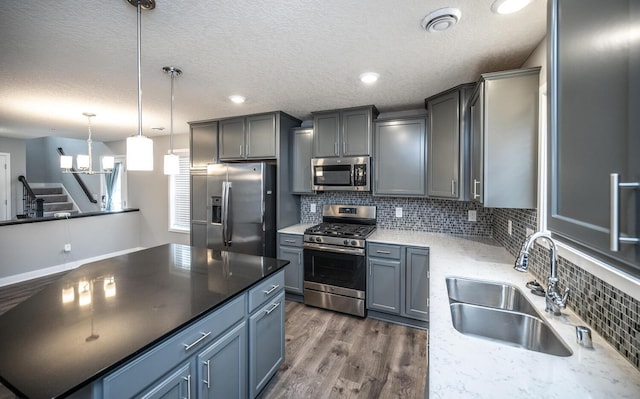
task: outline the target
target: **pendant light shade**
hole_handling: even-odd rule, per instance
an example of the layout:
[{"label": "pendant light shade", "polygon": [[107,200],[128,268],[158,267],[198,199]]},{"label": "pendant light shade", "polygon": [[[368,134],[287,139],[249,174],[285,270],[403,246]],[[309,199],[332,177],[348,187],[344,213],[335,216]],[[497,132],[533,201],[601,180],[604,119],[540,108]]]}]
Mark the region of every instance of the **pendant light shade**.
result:
[{"label": "pendant light shade", "polygon": [[149,10],[155,8],[155,0],[126,0],[132,5],[137,6],[137,62],[138,84],[138,133],[136,136],[128,137],[126,143],[126,154],[127,170],[132,171],[153,171],[153,141],[142,135],[142,100],[141,77],[141,12],[142,8]]},{"label": "pendant light shade", "polygon": [[172,153],[164,155],[164,175],[175,175],[179,174],[179,156]]}]

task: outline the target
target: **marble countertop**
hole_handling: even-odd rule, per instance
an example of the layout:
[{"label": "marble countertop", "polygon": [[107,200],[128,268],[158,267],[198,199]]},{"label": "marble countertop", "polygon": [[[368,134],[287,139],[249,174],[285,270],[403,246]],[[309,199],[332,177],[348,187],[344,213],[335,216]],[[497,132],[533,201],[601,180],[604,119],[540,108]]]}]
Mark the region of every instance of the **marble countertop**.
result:
[{"label": "marble countertop", "polygon": [[292,234],[303,235],[306,229],[315,225],[314,223],[311,223],[307,224],[298,224],[294,225],[278,230],[278,233]]},{"label": "marble countertop", "polygon": [[[598,334],[592,330],[594,349],[587,349],[577,345],[575,337],[575,325],[587,325],[569,309],[564,310],[561,317],[544,312],[545,299],[531,294],[525,287],[526,282],[534,279],[530,273],[520,273],[513,269],[514,257],[495,241],[487,238],[458,237],[426,233],[378,229],[367,241],[374,242],[430,247],[429,376],[429,398],[524,398],[543,397],[553,391],[553,396],[567,398],[640,398],[640,372],[618,353]],[[450,276],[456,276],[511,283],[522,291],[573,352],[572,356],[560,357],[527,350],[464,335],[455,330],[452,324],[445,279]]]},{"label": "marble countertop", "polygon": [[90,382],[111,371],[222,305],[286,265],[287,261],[175,244],[167,244],[86,264],[68,273],[39,292],[0,316],[0,380],[20,397],[37,398],[64,397]]}]

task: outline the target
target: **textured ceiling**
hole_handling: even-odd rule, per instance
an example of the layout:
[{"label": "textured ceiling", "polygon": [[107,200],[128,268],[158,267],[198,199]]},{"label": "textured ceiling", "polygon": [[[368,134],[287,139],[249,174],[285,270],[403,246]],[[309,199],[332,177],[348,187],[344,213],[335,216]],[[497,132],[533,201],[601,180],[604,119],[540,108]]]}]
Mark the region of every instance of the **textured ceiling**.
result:
[{"label": "textured ceiling", "polygon": [[[373,104],[382,112],[422,108],[424,98],[456,85],[477,80],[480,73],[519,67],[543,38],[546,30],[546,0],[537,0],[518,13],[504,17],[490,12],[492,0],[266,0],[157,0],[156,10],[142,12],[142,72],[143,134],[152,137],[169,132],[170,79],[161,69],[165,66],[181,67],[183,74],[175,79],[174,133],[187,133],[189,121],[281,110],[305,120],[312,111]],[[94,140],[111,141],[137,133],[136,9],[125,0],[89,1],[65,0],[5,0],[0,3],[0,136],[25,138],[52,135],[82,138],[86,136],[86,111],[97,114],[93,121]],[[441,7],[459,7],[463,16],[457,25],[444,33],[428,33],[419,25],[426,14]],[[380,73],[380,81],[367,87],[357,77],[366,70]],[[248,98],[242,106],[229,102],[228,95],[241,94]],[[163,133],[151,127],[166,127]]]}]

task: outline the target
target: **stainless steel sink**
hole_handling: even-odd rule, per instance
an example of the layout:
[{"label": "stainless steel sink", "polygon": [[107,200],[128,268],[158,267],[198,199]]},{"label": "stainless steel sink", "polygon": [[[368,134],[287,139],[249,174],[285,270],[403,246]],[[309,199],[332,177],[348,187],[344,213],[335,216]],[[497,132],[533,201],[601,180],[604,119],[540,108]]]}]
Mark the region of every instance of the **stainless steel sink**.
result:
[{"label": "stainless steel sink", "polygon": [[456,330],[464,334],[494,341],[530,350],[558,356],[572,356],[572,351],[555,332],[552,328],[543,322],[540,318],[517,312],[463,303],[450,303],[453,324]]},{"label": "stainless steel sink", "polygon": [[549,325],[545,323],[544,319],[536,310],[532,304],[517,287],[505,283],[485,281],[456,277],[447,277],[446,283],[450,304],[450,309],[454,328],[463,334],[543,353],[559,356],[572,356],[572,351]]},{"label": "stainless steel sink", "polygon": [[446,283],[450,303],[460,302],[495,308],[515,311],[527,314],[536,317],[540,317],[534,307],[517,287],[504,283],[484,281],[455,277],[448,277]]}]

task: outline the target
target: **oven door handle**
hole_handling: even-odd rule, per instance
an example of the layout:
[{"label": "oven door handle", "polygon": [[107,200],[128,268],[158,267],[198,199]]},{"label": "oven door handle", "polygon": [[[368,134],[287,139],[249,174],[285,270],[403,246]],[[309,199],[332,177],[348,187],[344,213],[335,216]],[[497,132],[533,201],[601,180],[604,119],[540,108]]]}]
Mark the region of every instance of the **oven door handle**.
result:
[{"label": "oven door handle", "polygon": [[361,248],[340,247],[320,244],[312,243],[304,243],[303,248],[306,249],[316,250],[330,252],[345,254],[355,255],[360,256],[365,256],[365,249]]}]

